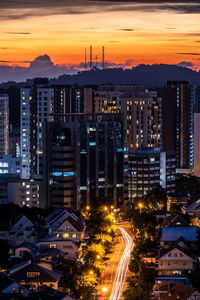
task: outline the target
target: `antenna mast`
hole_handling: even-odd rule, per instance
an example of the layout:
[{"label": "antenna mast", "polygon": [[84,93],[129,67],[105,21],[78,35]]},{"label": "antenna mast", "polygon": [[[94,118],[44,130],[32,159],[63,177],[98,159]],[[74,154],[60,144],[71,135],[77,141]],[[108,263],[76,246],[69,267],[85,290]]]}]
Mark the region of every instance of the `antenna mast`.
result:
[{"label": "antenna mast", "polygon": [[92,57],[92,46],[90,46],[90,68],[91,70],[93,66]]},{"label": "antenna mast", "polygon": [[104,45],[102,48],[102,69],[106,68],[105,67],[104,58]]}]

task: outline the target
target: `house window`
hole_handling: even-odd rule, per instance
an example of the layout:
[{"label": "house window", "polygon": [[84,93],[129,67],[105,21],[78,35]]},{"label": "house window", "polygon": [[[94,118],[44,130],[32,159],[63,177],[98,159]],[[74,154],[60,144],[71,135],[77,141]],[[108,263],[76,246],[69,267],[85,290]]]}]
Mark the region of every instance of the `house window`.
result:
[{"label": "house window", "polygon": [[30,277],[28,278],[33,277],[33,278],[39,276],[40,276],[40,272],[27,272],[27,277]]},{"label": "house window", "polygon": [[76,238],[76,234],[72,234],[72,238]]},{"label": "house window", "polygon": [[177,257],[177,253],[174,253],[174,257]]},{"label": "house window", "polygon": [[184,254],[180,253],[180,257],[183,257],[183,255]]},{"label": "house window", "polygon": [[49,248],[56,248],[56,244],[51,244],[50,243]]},{"label": "house window", "polygon": [[171,257],[171,253],[170,254],[169,252],[168,257]]},{"label": "house window", "polygon": [[68,239],[69,238],[69,234],[68,233],[64,233],[63,236],[63,238]]}]

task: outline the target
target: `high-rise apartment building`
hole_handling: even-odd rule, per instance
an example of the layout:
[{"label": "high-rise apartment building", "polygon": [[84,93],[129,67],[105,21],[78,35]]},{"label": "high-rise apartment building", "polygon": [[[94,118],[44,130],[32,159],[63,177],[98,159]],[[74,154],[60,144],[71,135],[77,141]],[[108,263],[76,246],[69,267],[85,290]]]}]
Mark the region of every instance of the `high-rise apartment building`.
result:
[{"label": "high-rise apartment building", "polygon": [[84,113],[116,113],[121,112],[124,116],[124,124],[126,132],[128,146],[130,151],[135,151],[138,147],[143,146],[162,147],[161,119],[162,111],[162,98],[157,98],[157,92],[145,90],[142,86],[134,85],[102,85],[96,86],[85,87],[84,92]]},{"label": "high-rise apartment building", "polygon": [[51,120],[49,114],[53,112],[53,89],[50,88],[41,83],[36,83],[31,87],[26,87],[21,89],[21,148],[22,166],[22,170],[21,174],[22,178],[30,178],[31,175],[40,173],[40,167],[41,161],[40,157],[43,152],[43,143],[44,139],[43,134],[43,127],[44,123]]},{"label": "high-rise apartment building", "polygon": [[76,86],[65,86],[59,85],[49,86],[47,79],[35,79],[33,85],[21,89],[21,127],[20,132],[21,138],[20,147],[21,145],[22,167],[22,178],[26,178],[42,176],[43,171],[42,164],[45,135],[44,137],[44,126],[46,122],[55,121],[65,122],[65,119],[62,114],[71,113],[78,113],[83,111],[83,88]]},{"label": "high-rise apartment building", "polygon": [[129,201],[133,201],[137,198],[142,197],[152,190],[160,186],[165,189],[169,192],[173,192],[175,188],[176,161],[175,153],[162,151],[158,148],[144,147],[139,147],[135,152],[129,153],[128,182],[128,197]]},{"label": "high-rise apartment building", "polygon": [[184,169],[193,168],[193,124],[194,108],[195,96],[194,87],[190,85],[187,81],[169,81],[165,86],[165,95],[163,113],[163,124],[164,150],[171,150],[176,152],[177,162],[177,168],[182,168]]},{"label": "high-rise apartment building", "polygon": [[127,199],[127,186],[126,179],[128,170],[126,164],[127,156],[127,149],[124,142],[124,132],[123,119],[121,114],[105,114],[99,113],[97,114],[73,114],[65,115],[66,122],[62,123],[56,123],[52,122],[47,124],[47,142],[46,151],[47,157],[46,161],[47,185],[47,198],[49,206],[60,207],[73,207],[79,209],[85,205],[97,205],[107,202],[117,205],[122,205]]},{"label": "high-rise apartment building", "polygon": [[195,113],[194,116],[194,175],[198,177],[200,177],[200,113]]},{"label": "high-rise apartment building", "polygon": [[8,95],[4,94],[0,94],[0,156],[7,155],[9,151],[9,100]]}]

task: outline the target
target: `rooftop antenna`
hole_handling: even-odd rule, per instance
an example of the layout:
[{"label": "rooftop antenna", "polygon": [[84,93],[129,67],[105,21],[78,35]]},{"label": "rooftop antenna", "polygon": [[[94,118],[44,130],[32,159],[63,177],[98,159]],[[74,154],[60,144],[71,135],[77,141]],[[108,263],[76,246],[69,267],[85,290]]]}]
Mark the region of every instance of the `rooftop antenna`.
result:
[{"label": "rooftop antenna", "polygon": [[104,58],[104,45],[102,48],[102,69],[106,68],[105,67]]},{"label": "rooftop antenna", "polygon": [[85,49],[85,71],[87,68],[87,60],[86,51],[86,47]]},{"label": "rooftop antenna", "polygon": [[97,67],[97,62],[98,58],[96,54],[96,69]]},{"label": "rooftop antenna", "polygon": [[92,60],[92,46],[90,46],[90,68],[91,70],[93,65]]}]

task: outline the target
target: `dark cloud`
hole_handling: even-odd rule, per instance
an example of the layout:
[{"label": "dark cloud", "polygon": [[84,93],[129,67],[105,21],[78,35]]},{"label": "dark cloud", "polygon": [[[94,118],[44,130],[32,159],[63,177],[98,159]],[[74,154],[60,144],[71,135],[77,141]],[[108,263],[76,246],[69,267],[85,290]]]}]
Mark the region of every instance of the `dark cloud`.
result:
[{"label": "dark cloud", "polygon": [[28,35],[32,33],[28,32],[5,32],[3,33],[14,35]]},{"label": "dark cloud", "polygon": [[176,65],[178,66],[189,68],[192,68],[194,66],[192,62],[189,62],[183,61],[179,63]]},{"label": "dark cloud", "polygon": [[146,0],[95,0],[56,0],[29,0],[31,1],[23,0],[8,0],[6,1],[0,1],[0,8],[1,12],[0,17],[2,19],[20,19],[27,18],[31,16],[40,16],[58,14],[76,14],[97,13],[103,11],[144,11],[148,12],[163,11],[170,11],[178,13],[187,14],[193,14],[200,13],[200,5],[199,0],[179,0],[175,1],[167,0],[156,0],[152,1]]},{"label": "dark cloud", "polygon": [[31,61],[22,61],[8,60],[0,60],[0,63],[31,63]]},{"label": "dark cloud", "polygon": [[119,31],[132,32],[136,30],[129,28],[123,28],[122,29],[118,29]]},{"label": "dark cloud", "polygon": [[[66,74],[73,74],[78,73],[76,69],[72,67],[68,68],[64,66],[56,65],[53,63],[48,55],[38,56],[35,60],[31,61],[14,61],[4,60],[0,61],[0,74],[0,82],[13,80],[18,81],[23,81],[27,79],[28,78],[40,77],[44,77],[46,76],[51,78],[61,76],[59,75]],[[22,63],[29,63],[29,67],[12,66],[4,65],[7,63],[13,63],[17,64]]]},{"label": "dark cloud", "polygon": [[182,53],[178,53],[176,54],[183,55],[189,55],[196,56],[200,56],[200,53],[192,52],[184,52]]}]

